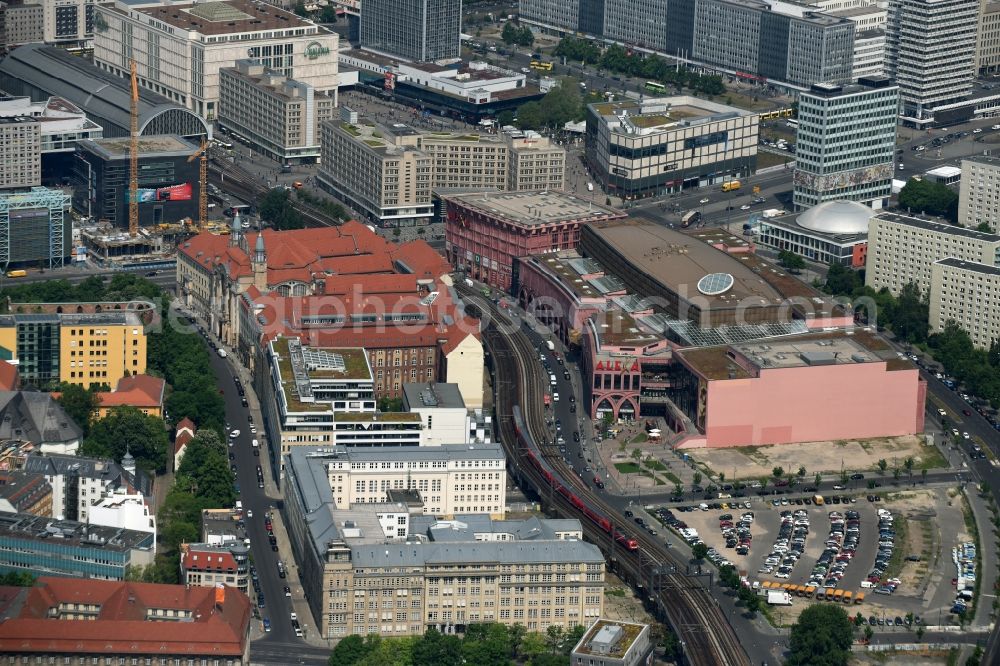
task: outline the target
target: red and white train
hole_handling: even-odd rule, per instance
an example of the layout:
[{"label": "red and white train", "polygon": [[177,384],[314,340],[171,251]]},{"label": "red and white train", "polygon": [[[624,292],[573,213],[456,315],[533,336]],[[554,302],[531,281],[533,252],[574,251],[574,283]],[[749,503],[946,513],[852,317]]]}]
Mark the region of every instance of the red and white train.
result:
[{"label": "red and white train", "polygon": [[[526,427],[519,406],[515,405],[512,410],[516,432],[525,456],[541,474],[554,491],[566,497],[569,502],[602,530],[611,535],[621,545],[629,551],[635,551],[639,549],[639,545],[636,539],[630,537],[614,529],[612,521],[600,512],[592,508],[582,501],[545,460]],[[538,492],[545,490],[539,487]]]}]

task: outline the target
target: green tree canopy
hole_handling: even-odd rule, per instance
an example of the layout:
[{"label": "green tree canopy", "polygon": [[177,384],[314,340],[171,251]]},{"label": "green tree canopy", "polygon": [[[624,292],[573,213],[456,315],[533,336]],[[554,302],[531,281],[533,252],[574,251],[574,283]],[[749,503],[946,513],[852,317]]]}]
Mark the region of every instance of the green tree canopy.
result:
[{"label": "green tree canopy", "polygon": [[957,223],[958,194],[953,190],[944,184],[923,179],[910,179],[901,191],[898,198],[900,207],[912,213],[923,213],[945,217],[953,223]]},{"label": "green tree canopy", "polygon": [[853,637],[852,624],[845,610],[840,606],[820,604],[808,607],[801,613],[797,622],[792,626],[789,647],[789,656],[786,666],[844,666],[848,663]]},{"label": "green tree canopy", "polygon": [[62,383],[59,387],[60,394],[58,401],[67,414],[82,430],[85,438],[89,432],[90,425],[99,404],[99,400],[94,389],[86,388],[76,384]]},{"label": "green tree canopy", "polygon": [[261,218],[271,223],[276,230],[297,229],[305,228],[304,221],[300,213],[293,207],[289,190],[282,187],[271,189],[258,199],[258,211]]},{"label": "green tree canopy", "polygon": [[116,407],[104,418],[96,421],[91,425],[89,434],[81,446],[80,455],[99,458],[110,458],[119,462],[128,450],[135,459],[138,467],[151,473],[164,469],[169,441],[161,419],[146,415],[132,407]]}]

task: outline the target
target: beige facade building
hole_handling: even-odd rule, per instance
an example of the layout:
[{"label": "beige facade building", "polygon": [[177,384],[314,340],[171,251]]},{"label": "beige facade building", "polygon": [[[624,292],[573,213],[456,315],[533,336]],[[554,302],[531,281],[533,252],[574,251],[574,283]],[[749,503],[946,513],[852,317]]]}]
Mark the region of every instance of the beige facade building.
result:
[{"label": "beige facade building", "polygon": [[338,82],[338,35],[290,12],[271,5],[243,0],[224,0],[190,4],[118,0],[114,3],[95,5],[94,61],[99,67],[121,76],[128,76],[132,57],[137,63],[139,84],[161,94],[208,119],[217,118],[220,92],[219,70],[245,58],[257,59],[262,65],[321,91],[335,90]]},{"label": "beige facade building", "polygon": [[924,295],[931,290],[933,263],[942,259],[953,258],[963,261],[980,263],[992,266],[1000,264],[1000,236],[953,225],[887,212],[881,212],[870,219],[866,268],[866,285],[878,290],[884,287],[896,296],[909,282],[915,282]]},{"label": "beige facade building", "polygon": [[932,263],[932,278],[929,300],[929,319],[932,331],[942,331],[947,321],[954,321],[967,332],[976,348],[989,349],[994,341],[1000,340],[1000,269],[996,266],[947,258]]},{"label": "beige facade building", "polygon": [[287,78],[278,71],[266,68],[252,60],[243,59],[236,62],[235,67],[219,69],[219,120],[222,125],[246,138],[255,148],[274,159],[288,163],[314,163],[320,158],[319,123],[332,117],[336,104],[336,90],[325,92],[317,91],[309,84]]},{"label": "beige facade building", "polygon": [[1000,159],[988,156],[974,156],[962,160],[961,188],[959,194],[958,221],[960,225],[974,228],[985,221],[995,233],[1000,229]]},{"label": "beige facade building", "polygon": [[469,445],[458,443],[430,447],[408,446],[391,449],[338,447],[315,449],[305,454],[313,464],[325,468],[335,503],[338,507],[385,502],[388,490],[414,490],[420,492],[425,514],[448,518],[464,513],[486,514],[495,519],[504,518],[506,484],[505,457],[500,444]]},{"label": "beige facade building", "polygon": [[981,3],[977,33],[976,56],[976,69],[981,74],[995,73],[1000,67],[1000,2],[985,2]]},{"label": "beige facade building", "polygon": [[322,163],[319,180],[324,187],[366,214],[369,220],[385,226],[407,226],[429,222],[433,215],[432,190],[440,188],[473,188],[483,190],[560,190],[564,187],[565,150],[541,136],[514,138],[490,135],[451,133],[423,133],[402,124],[384,127],[363,118],[356,122],[336,120],[322,125]]},{"label": "beige facade building", "polygon": [[25,188],[40,185],[41,169],[41,140],[40,125],[37,120],[25,117],[0,117],[0,189]]},{"label": "beige facade building", "polygon": [[306,450],[295,450],[290,457],[284,489],[290,539],[308,603],[321,636],[336,640],[352,634],[391,636],[418,635],[432,627],[444,632],[463,631],[471,623],[521,624],[530,631],[544,631],[550,626],[569,627],[592,624],[602,614],[605,579],[605,560],[598,546],[582,541],[582,527],[577,520],[494,521],[484,515],[462,515],[449,522],[418,515],[401,505],[369,504],[338,508],[333,497],[326,468],[312,463]]},{"label": "beige facade building", "polygon": [[16,0],[6,3],[0,2],[0,42],[10,47],[17,45],[44,41],[45,9],[42,4],[30,4]]},{"label": "beige facade building", "polygon": [[673,96],[634,101],[594,103],[587,106],[586,158],[596,178],[609,194],[629,199],[663,195],[693,185],[706,186],[749,175],[755,170],[758,141],[759,115],[745,110],[689,96]]}]

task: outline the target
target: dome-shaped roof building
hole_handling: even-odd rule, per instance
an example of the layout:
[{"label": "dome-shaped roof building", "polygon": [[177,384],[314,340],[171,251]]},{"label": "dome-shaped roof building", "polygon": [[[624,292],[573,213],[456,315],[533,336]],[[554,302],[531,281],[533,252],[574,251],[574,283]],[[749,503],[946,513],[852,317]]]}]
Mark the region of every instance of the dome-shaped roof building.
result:
[{"label": "dome-shaped roof building", "polygon": [[799,214],[796,221],[799,226],[809,230],[826,234],[867,234],[870,218],[876,214],[874,210],[858,202],[842,200],[834,200],[821,203]]},{"label": "dome-shaped roof building", "polygon": [[746,229],[754,236],[754,241],[761,246],[790,251],[812,261],[825,264],[837,263],[856,268],[864,266],[867,255],[867,239],[869,220],[878,212],[859,202],[844,200],[830,200],[798,213],[766,218],[751,219]]}]

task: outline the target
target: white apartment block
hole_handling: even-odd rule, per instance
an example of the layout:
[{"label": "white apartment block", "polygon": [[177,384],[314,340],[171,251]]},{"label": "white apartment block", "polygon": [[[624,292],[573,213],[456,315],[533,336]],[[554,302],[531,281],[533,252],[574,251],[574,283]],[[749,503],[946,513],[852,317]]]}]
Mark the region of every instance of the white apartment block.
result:
[{"label": "white apartment block", "polygon": [[[604,22],[603,36],[605,40],[661,51],[665,48],[666,27],[668,20],[668,2],[661,0],[604,0]],[[583,5],[594,4],[584,0]]]},{"label": "white apartment block", "polygon": [[929,300],[929,320],[932,331],[940,332],[948,321],[954,321],[969,334],[975,347],[988,350],[994,341],[1000,340],[1000,269],[996,266],[947,258],[932,263],[932,276]]},{"label": "white apartment block", "polygon": [[994,73],[1000,69],[1000,2],[989,2],[983,4],[979,19],[979,25],[977,33],[976,68],[980,74]]},{"label": "white apartment block", "polygon": [[962,160],[961,185],[959,195],[958,220],[960,225],[974,228],[985,221],[995,233],[1000,229],[1000,159],[987,156],[974,156]]},{"label": "white apartment block", "polygon": [[219,120],[221,124],[245,137],[257,150],[276,160],[288,163],[316,163],[320,156],[319,123],[332,118],[336,106],[337,96],[335,90],[328,93],[317,91],[309,84],[287,78],[278,71],[269,69],[252,60],[243,59],[236,62],[234,67],[221,68],[219,76]]},{"label": "white apartment block", "polygon": [[94,63],[106,70],[122,76],[129,76],[130,62],[136,60],[139,84],[163,95],[208,119],[218,116],[220,68],[233,67],[237,60],[251,58],[291,79],[307,84],[319,91],[335,91],[338,80],[338,35],[292,13],[270,5],[243,0],[226,0],[201,3],[116,0],[113,4],[95,5]]},{"label": "white apartment block", "polygon": [[868,77],[846,86],[818,83],[799,95],[799,124],[796,136],[796,166],[793,181],[793,199],[796,210],[814,206],[825,201],[840,200],[858,201],[876,209],[886,206],[891,195],[894,170],[899,100],[899,88],[885,77]]},{"label": "white apartment block", "polygon": [[420,493],[425,514],[444,517],[467,513],[486,514],[494,518],[503,518],[505,511],[506,476],[505,456],[499,444],[476,445],[453,444],[433,447],[407,446],[390,450],[339,447],[323,448],[298,448],[290,455],[307,457],[310,464],[322,466],[326,471],[334,501],[338,507],[385,502],[389,490],[414,490]]},{"label": "white apartment block", "polygon": [[136,531],[152,533],[154,549],[156,542],[156,517],[145,497],[140,493],[131,490],[127,488],[117,488],[108,491],[105,496],[89,508],[88,524],[122,528]]},{"label": "white apartment block", "polygon": [[427,516],[409,515],[408,533],[391,536],[379,515],[387,512],[378,504],[337,508],[325,470],[313,464],[302,450],[290,456],[284,495],[290,541],[315,625],[322,637],[337,639],[353,634],[377,634],[383,636],[419,635],[432,627],[445,632],[461,632],[471,623],[521,624],[530,631],[545,631],[548,626],[570,627],[590,624],[602,615],[606,561],[598,546],[582,541],[582,528],[578,520],[494,521],[484,515],[461,515],[450,521],[439,521]]},{"label": "white apartment block", "polygon": [[41,131],[39,122],[29,117],[0,117],[0,189],[26,188],[40,185],[41,173]]},{"label": "white apartment block", "polygon": [[[423,133],[400,123],[387,128],[364,118],[355,123],[335,119],[321,125],[322,159],[318,178],[321,185],[354,207],[364,212],[370,221],[386,226],[407,226],[428,222],[433,216],[432,190],[442,188],[471,188],[503,191],[563,188],[566,158],[565,150],[539,135],[516,138],[470,133]],[[352,114],[349,110],[342,114],[346,118]]]},{"label": "white apartment block", "polygon": [[45,15],[45,7],[40,4],[13,4],[0,2],[0,39],[8,48],[18,45],[44,41]]},{"label": "white apartment block", "polygon": [[886,74],[895,79],[900,88],[903,120],[920,128],[933,120],[933,108],[965,99],[971,92],[976,66],[976,36],[979,19],[980,0],[889,0],[887,24]]},{"label": "white apartment block", "polygon": [[896,296],[907,283],[915,282],[925,295],[932,289],[932,265],[939,260],[950,258],[992,266],[1000,265],[1000,236],[948,224],[882,211],[870,220],[866,269],[866,285],[876,290],[885,287]]}]

